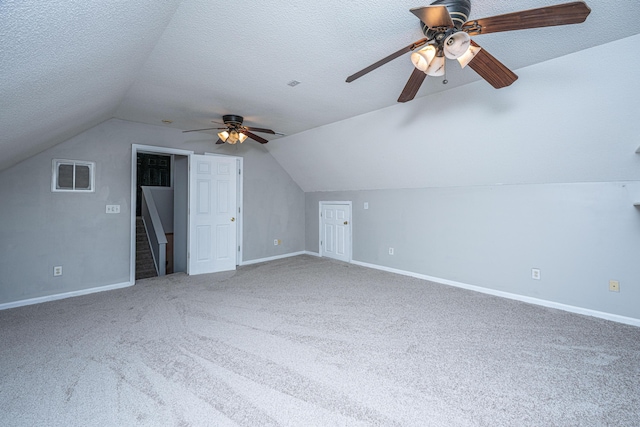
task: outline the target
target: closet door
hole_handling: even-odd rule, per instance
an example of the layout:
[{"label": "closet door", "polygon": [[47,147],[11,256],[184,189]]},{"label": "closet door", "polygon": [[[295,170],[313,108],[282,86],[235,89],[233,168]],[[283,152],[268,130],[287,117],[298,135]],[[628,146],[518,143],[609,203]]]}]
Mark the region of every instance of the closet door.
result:
[{"label": "closet door", "polygon": [[325,202],[321,202],[320,207],[320,226],[321,230],[320,239],[320,255],[347,262],[351,262],[351,206],[348,204],[333,204]]}]

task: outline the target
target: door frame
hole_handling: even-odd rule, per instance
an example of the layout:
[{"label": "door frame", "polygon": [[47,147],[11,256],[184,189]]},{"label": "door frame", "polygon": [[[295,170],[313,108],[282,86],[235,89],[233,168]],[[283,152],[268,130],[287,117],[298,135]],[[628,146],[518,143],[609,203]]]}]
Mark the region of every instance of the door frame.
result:
[{"label": "door frame", "polygon": [[348,262],[351,263],[352,259],[353,247],[353,240],[352,236],[353,232],[353,223],[352,218],[353,214],[352,209],[352,201],[319,201],[319,209],[318,213],[319,225],[319,256],[323,258],[324,250],[323,246],[321,243],[323,239],[323,222],[322,213],[324,205],[344,205],[349,207],[349,211],[348,220],[350,226],[348,230],[347,237],[349,240],[348,258]]},{"label": "door frame", "polygon": [[236,169],[238,173],[236,175],[237,182],[236,203],[238,210],[236,230],[236,241],[239,248],[237,252],[236,263],[236,267],[242,264],[243,258],[243,242],[242,238],[243,234],[244,212],[243,201],[243,179],[244,175],[243,170],[243,157],[220,154],[205,152],[204,155],[228,158],[232,158],[236,160]]},{"label": "door frame", "polygon": [[[130,230],[130,235],[131,239],[130,246],[130,283],[135,284],[135,269],[136,247],[136,206],[137,156],[138,152],[143,152],[156,154],[183,155],[189,157],[195,151],[164,147],[152,146],[148,145],[132,144],[131,173],[131,198],[130,209],[131,213]],[[172,179],[173,181],[173,172]]]}]

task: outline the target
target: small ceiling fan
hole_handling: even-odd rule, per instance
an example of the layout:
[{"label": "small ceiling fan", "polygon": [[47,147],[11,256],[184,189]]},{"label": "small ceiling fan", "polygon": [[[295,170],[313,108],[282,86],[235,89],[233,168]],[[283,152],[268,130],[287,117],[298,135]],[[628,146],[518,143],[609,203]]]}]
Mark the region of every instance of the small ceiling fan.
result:
[{"label": "small ceiling fan", "polygon": [[[496,89],[511,85],[519,77],[476,43],[469,37],[484,34],[534,28],[583,23],[592,10],[583,1],[579,1],[511,13],[480,19],[468,20],[471,7],[471,0],[436,0],[428,6],[409,9],[413,14],[420,19],[422,32],[426,37],[411,44],[348,77],[345,82],[351,82],[408,52],[413,51],[411,59],[415,67],[397,102],[407,102],[414,98],[427,75],[432,76],[445,76],[445,59],[457,59],[462,68],[469,66]],[[443,83],[447,83],[446,77]]]},{"label": "small ceiling fan", "polygon": [[227,143],[233,145],[239,142],[243,143],[248,137],[262,144],[268,143],[269,141],[253,133],[254,132],[283,135],[270,129],[245,126],[242,125],[243,121],[243,117],[238,115],[222,115],[223,123],[213,121],[213,123],[225,124],[225,127],[216,127],[210,128],[189,130],[183,131],[183,133],[213,130],[222,130],[218,134],[219,139],[215,144],[222,144]]}]

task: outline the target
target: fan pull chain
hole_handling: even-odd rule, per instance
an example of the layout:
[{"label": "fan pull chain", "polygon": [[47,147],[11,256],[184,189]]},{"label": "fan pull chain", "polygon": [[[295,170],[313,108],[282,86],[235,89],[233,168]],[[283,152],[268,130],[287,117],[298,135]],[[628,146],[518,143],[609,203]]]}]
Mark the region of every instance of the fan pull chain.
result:
[{"label": "fan pull chain", "polygon": [[444,78],[442,82],[444,85],[448,84],[448,81],[446,77],[446,69],[447,71],[446,63],[446,59],[444,63],[443,62],[444,74]]}]

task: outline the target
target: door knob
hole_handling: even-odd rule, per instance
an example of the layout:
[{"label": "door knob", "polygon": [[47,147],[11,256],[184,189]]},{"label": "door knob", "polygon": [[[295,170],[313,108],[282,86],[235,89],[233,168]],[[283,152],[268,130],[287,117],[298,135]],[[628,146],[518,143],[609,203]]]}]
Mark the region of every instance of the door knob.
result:
[{"label": "door knob", "polygon": [[346,221],[344,221],[344,225],[348,225],[348,222]]},{"label": "door knob", "polygon": [[235,217],[232,217],[231,220],[231,222],[234,222],[235,221]]}]

